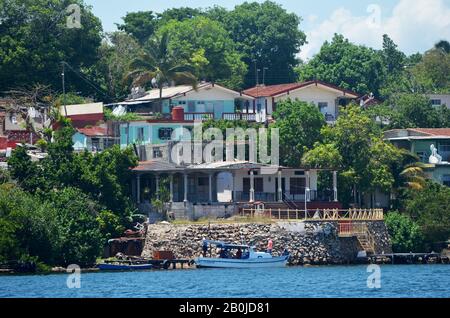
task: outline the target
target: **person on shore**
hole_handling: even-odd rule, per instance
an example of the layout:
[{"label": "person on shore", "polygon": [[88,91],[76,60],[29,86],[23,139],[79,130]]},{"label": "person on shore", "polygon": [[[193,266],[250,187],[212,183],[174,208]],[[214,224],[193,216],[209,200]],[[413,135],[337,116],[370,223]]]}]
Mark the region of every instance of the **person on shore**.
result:
[{"label": "person on shore", "polygon": [[273,241],[270,239],[269,239],[267,247],[267,253],[272,254],[273,245]]},{"label": "person on shore", "polygon": [[203,236],[202,252],[203,250],[203,257],[206,257],[208,249],[208,244],[205,238]]}]

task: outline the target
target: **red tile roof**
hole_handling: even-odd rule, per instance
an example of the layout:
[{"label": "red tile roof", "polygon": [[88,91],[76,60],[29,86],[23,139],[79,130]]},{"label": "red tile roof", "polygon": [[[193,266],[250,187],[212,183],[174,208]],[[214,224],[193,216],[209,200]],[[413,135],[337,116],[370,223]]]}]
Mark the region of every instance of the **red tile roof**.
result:
[{"label": "red tile roof", "polygon": [[89,137],[102,136],[106,136],[107,134],[107,129],[102,127],[94,126],[96,127],[89,127],[81,128],[77,128],[77,131]]},{"label": "red tile roof", "polygon": [[409,130],[415,131],[426,134],[432,136],[449,136],[450,138],[450,128],[410,128]]},{"label": "red tile roof", "polygon": [[243,93],[254,97],[269,97],[279,95],[293,90],[312,85],[316,85],[319,84],[337,90],[344,92],[344,93],[358,96],[360,95],[356,93],[348,90],[343,89],[331,84],[320,81],[306,81],[308,82],[282,84],[266,86],[257,86],[243,91]]}]

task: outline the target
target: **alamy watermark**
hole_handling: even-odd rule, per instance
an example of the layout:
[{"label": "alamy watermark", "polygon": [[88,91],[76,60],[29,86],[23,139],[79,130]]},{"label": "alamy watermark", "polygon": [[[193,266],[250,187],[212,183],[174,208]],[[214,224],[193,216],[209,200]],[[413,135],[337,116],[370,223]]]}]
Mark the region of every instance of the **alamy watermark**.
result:
[{"label": "alamy watermark", "polygon": [[279,151],[279,128],[249,128],[244,130],[243,128],[230,128],[226,129],[225,137],[221,130],[217,128],[209,128],[204,131],[202,123],[196,123],[192,131],[185,128],[178,128],[172,131],[171,139],[180,141],[175,144],[170,153],[171,161],[179,164],[190,165],[206,163],[240,161],[244,161],[262,164],[261,170],[261,174],[275,174],[278,170],[280,160]]},{"label": "alamy watermark", "polygon": [[380,5],[376,4],[369,4],[366,10],[370,15],[367,17],[366,22],[369,28],[373,29],[377,29],[381,27],[381,13],[382,11]]},{"label": "alamy watermark", "polygon": [[368,276],[367,281],[367,287],[370,289],[380,289],[381,287],[381,269],[380,265],[372,264],[367,267],[367,273],[372,273]]},{"label": "alamy watermark", "polygon": [[81,287],[81,267],[75,264],[72,264],[67,267],[66,272],[69,274],[66,280],[66,282],[67,288],[72,289],[80,289]]},{"label": "alamy watermark", "polygon": [[78,29],[82,27],[81,22],[81,9],[79,5],[77,4],[72,4],[67,7],[65,11],[67,15],[66,20],[66,27],[70,29]]}]

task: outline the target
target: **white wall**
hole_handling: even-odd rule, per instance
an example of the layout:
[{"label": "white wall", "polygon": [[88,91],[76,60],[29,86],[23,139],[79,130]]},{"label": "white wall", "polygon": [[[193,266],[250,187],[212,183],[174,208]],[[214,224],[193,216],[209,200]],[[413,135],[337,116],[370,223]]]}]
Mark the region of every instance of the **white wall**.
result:
[{"label": "white wall", "polygon": [[[233,93],[221,88],[214,86],[215,87],[199,89],[198,91],[194,91],[189,93],[185,96],[181,96],[174,99],[175,100],[203,100],[207,101],[210,100],[214,101],[225,100],[234,100],[235,98],[239,98],[239,96]],[[241,98],[245,99],[243,96]]]},{"label": "white wall", "polygon": [[450,110],[450,94],[430,94],[426,95],[431,99],[436,99],[441,100],[441,105],[446,105]]},{"label": "white wall", "polygon": [[[263,187],[264,192],[273,193],[277,193],[276,184],[276,180],[278,177],[278,173],[273,175],[255,175],[255,178],[263,178]],[[243,191],[243,178],[250,178],[248,171],[240,170],[235,172],[234,191],[241,192]],[[286,179],[286,190],[288,193],[290,189],[290,185],[289,178],[306,178],[306,172],[304,176],[299,175],[295,175],[295,171],[303,171],[300,169],[292,169],[287,170],[282,170],[282,178]],[[311,190],[317,190],[317,171],[311,169],[310,174],[310,186]]]},{"label": "white wall", "polygon": [[336,99],[343,96],[343,94],[317,86],[309,86],[295,91],[291,91],[288,96],[288,94],[283,95],[279,97],[275,98],[275,103],[290,98],[294,100],[297,99],[309,103],[313,103],[317,106],[319,102],[324,102],[328,103],[328,107],[326,111],[329,114],[335,115],[337,110],[336,107]]}]

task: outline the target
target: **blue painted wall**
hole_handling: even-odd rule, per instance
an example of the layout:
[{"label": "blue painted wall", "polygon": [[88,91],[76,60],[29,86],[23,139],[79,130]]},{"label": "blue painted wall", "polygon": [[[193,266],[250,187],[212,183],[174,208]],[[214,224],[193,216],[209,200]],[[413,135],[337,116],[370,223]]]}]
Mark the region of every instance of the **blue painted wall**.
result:
[{"label": "blue painted wall", "polygon": [[[183,130],[182,129],[183,127],[187,128],[193,126],[193,124],[171,123],[130,123],[129,128],[129,137],[127,131],[128,125],[123,123],[120,127],[120,143],[122,148],[126,147],[127,145],[135,143],[138,144],[162,144],[167,143],[168,140],[161,140],[159,137],[159,129],[164,128],[171,128],[175,131],[176,135],[174,140],[180,140],[182,135]],[[143,129],[144,133],[144,137],[142,141],[138,141],[138,129]]]},{"label": "blue painted wall", "polygon": [[85,135],[78,132],[77,132],[73,135],[72,139],[73,143],[73,147],[75,150],[79,150],[86,149],[87,147],[87,138]]}]

